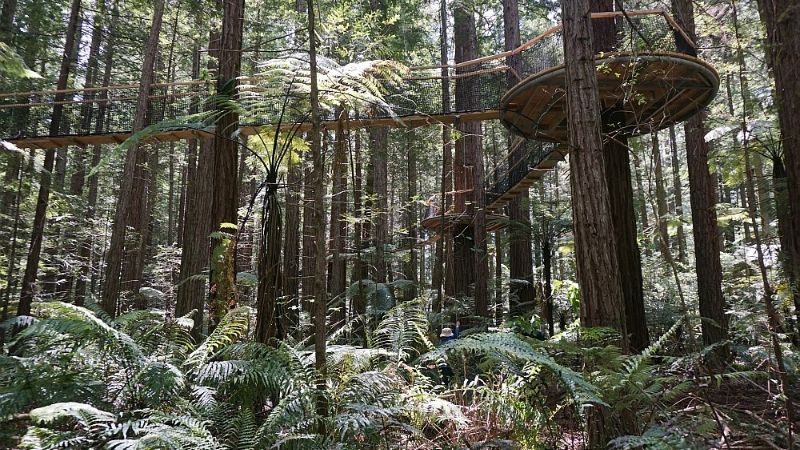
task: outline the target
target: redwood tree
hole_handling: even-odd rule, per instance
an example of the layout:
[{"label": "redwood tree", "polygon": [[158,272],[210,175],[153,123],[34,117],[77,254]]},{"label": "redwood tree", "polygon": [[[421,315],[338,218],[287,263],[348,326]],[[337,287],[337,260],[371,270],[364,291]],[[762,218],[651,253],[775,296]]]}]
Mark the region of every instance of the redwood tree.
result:
[{"label": "redwood tree", "polygon": [[[508,204],[508,212],[511,223],[509,231],[509,264],[511,283],[511,315],[529,312],[534,302],[535,291],[533,276],[533,261],[531,249],[531,226],[529,218],[529,190],[524,190]],[[518,0],[503,0],[504,35],[505,51],[512,50],[520,46],[520,38]],[[517,54],[506,58],[506,63],[512,70],[508,71],[507,87],[510,88],[520,81],[516,74],[522,74],[521,62]],[[508,166],[512,171],[527,170],[523,165],[525,145],[521,145],[516,152],[509,146],[508,161]]]},{"label": "redwood tree", "polygon": [[627,350],[628,344],[626,329],[624,300],[618,265],[608,188],[605,176],[597,79],[595,70],[589,0],[563,0],[562,5],[563,15],[564,50],[566,65],[567,110],[569,123],[570,175],[577,272],[581,293],[580,314],[581,324],[586,327],[609,326],[621,332],[623,348]]},{"label": "redwood tree", "polygon": [[789,234],[789,249],[793,280],[793,293],[796,305],[800,305],[800,243],[800,203],[800,79],[796,72],[800,62],[800,10],[796,0],[758,0],[759,12],[767,32],[768,54],[767,60],[775,80],[775,89],[784,155],[791,227],[796,232]]},{"label": "redwood tree", "polygon": [[[45,223],[56,153],[55,148],[46,149],[40,183],[25,270],[22,281],[20,300],[17,311],[18,315],[30,315],[42,246]],[[63,53],[56,89],[60,91],[66,89],[70,73],[71,64],[75,56],[75,43],[79,20],[79,15],[81,4],[81,0],[72,0]],[[63,114],[63,102],[65,98],[63,92],[55,95],[49,130],[49,135],[59,135]]]},{"label": "redwood tree", "polygon": [[[617,254],[625,305],[626,329],[630,339],[631,348],[636,351],[644,349],[649,343],[649,337],[645,315],[641,263],[636,225],[630,164],[630,150],[628,146],[628,136],[616,130],[616,123],[622,121],[624,105],[618,104],[605,109],[602,116],[604,131],[603,154]],[[595,53],[615,51],[617,38],[617,27],[614,19],[597,19],[591,21],[593,29],[593,46]],[[592,12],[612,12],[614,4],[613,0],[590,0]]]},{"label": "redwood tree", "polygon": [[[726,315],[726,303],[721,289],[722,275],[716,211],[717,196],[715,189],[715,181],[708,168],[708,159],[709,147],[705,140],[704,113],[697,113],[684,124],[690,192],[690,196],[698,289],[698,297],[701,320],[703,340],[705,345],[711,345],[728,339],[728,319]],[[692,39],[696,39],[692,2],[688,0],[673,0],[673,8],[678,22]],[[726,348],[720,348],[716,354],[717,363],[727,357]]]}]

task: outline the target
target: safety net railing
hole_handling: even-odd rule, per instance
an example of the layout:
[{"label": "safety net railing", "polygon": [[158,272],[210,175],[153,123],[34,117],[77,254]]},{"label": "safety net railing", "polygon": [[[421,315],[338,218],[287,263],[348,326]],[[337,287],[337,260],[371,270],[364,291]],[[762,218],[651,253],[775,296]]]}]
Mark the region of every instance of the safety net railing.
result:
[{"label": "safety net railing", "polygon": [[[3,139],[10,140],[51,136],[51,122],[55,105],[61,106],[62,116],[57,136],[86,136],[109,133],[125,133],[132,130],[139,94],[139,85],[116,86],[55,91],[35,91],[6,94],[0,94],[0,127]],[[147,115],[151,124],[165,119],[185,116],[193,112],[208,96],[209,91],[206,81],[191,81],[185,82],[153,85],[150,91]]]},{"label": "safety net railing", "polygon": [[[345,104],[347,120],[391,126],[391,120],[418,116],[423,118],[497,110],[500,98],[509,86],[529,76],[560,65],[564,60],[560,26],[556,26],[514,50],[448,66],[417,67],[390,75],[361,66],[340,68],[331,64],[321,76],[323,103],[322,120],[331,121],[343,117],[337,113]],[[59,105],[64,112],[56,136],[83,136],[108,133],[126,133],[132,130],[139,88],[136,84],[55,91],[36,91],[0,94],[0,137],[9,140],[52,136],[50,122],[54,106]],[[243,80],[239,93],[242,125],[250,126],[307,121],[307,84],[304,79],[304,57],[295,55],[266,68],[265,72]],[[617,43],[612,52],[676,52],[695,54],[694,44],[665,12],[653,10],[593,14],[593,20],[614,21],[617,31]],[[165,119],[178,119],[196,111],[202,111],[215,89],[209,81],[190,81],[153,85],[149,97],[148,115],[152,124]],[[445,79],[450,86],[450,93],[446,103],[442,93]],[[286,93],[293,97],[292,108],[283,108]],[[97,116],[104,117],[98,127]]]},{"label": "safety net railing", "polygon": [[557,144],[545,142],[526,140],[514,146],[510,155],[488,174],[485,182],[486,204],[491,206],[507,192],[527,178],[532,169],[537,167],[557,149]]}]

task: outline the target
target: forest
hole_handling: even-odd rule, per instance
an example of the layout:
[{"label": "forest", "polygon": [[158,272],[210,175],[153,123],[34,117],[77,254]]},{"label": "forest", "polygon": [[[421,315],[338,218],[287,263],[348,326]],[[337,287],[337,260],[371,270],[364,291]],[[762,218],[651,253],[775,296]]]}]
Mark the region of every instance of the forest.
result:
[{"label": "forest", "polygon": [[77,0],[0,0],[0,449],[796,449],[800,427],[800,178],[800,9],[795,0]]}]

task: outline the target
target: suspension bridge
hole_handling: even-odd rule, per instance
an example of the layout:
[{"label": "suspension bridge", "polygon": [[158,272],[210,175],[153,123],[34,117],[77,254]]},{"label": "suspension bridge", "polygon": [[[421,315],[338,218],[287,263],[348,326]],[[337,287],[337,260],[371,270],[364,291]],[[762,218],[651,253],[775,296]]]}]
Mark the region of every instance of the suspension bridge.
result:
[{"label": "suspension bridge", "polygon": [[[514,164],[506,160],[487,177],[485,205],[490,215],[489,227],[500,228],[499,210],[557,164],[567,153],[566,83],[561,25],[557,25],[513,50],[451,65],[414,67],[399,81],[385,83],[383,97],[387,107],[347,111],[346,128],[405,127],[497,120],[519,137]],[[696,45],[669,15],[659,10],[593,13],[592,20],[614,20],[618,29],[615,51],[598,55],[595,59],[602,112],[616,111],[613,131],[631,136],[652,132],[682,121],[708,105],[719,90],[719,76],[712,67],[697,57]],[[10,92],[0,94],[0,138],[23,148],[35,149],[120,143],[131,137],[139,88],[138,84],[51,91]],[[160,142],[195,138],[208,132],[181,125],[181,119],[195,112],[213,93],[213,82],[202,80],[153,84],[147,111],[151,122],[172,121],[174,125],[149,135],[148,140]],[[274,125],[281,112],[281,104],[274,95],[250,89],[247,102],[260,105],[253,114],[246,111],[240,116],[240,132],[245,135],[256,133],[263,125]],[[421,226],[438,231],[443,217],[449,226],[471,220],[469,213],[448,211],[434,212],[422,222]],[[306,115],[284,115],[281,124],[310,130]],[[50,134],[50,118],[55,105],[61,105],[64,115],[57,134]],[[335,129],[340,119],[333,108],[323,111],[322,128]],[[449,100],[444,102],[442,93],[445,80],[452,87]],[[258,86],[258,76],[241,79]],[[103,116],[101,129],[94,126],[98,115]]]}]

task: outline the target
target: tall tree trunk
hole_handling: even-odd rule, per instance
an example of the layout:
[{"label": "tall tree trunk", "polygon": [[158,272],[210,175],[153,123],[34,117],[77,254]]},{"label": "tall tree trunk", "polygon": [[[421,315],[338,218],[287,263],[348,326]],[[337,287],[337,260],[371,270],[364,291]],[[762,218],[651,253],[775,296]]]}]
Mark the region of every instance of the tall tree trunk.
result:
[{"label": "tall tree trunk", "polygon": [[571,125],[569,134],[572,204],[578,278],[581,289],[581,324],[586,327],[608,326],[620,331],[623,349],[627,350],[628,342],[625,321],[625,306],[618,265],[608,188],[605,176],[598,91],[592,43],[592,22],[590,18],[589,0],[562,0],[567,86],[568,119]]},{"label": "tall tree trunk", "polygon": [[[239,116],[235,110],[228,109],[221,103],[218,107],[220,112],[213,141],[214,169],[214,185],[212,201],[212,226],[226,232],[224,224],[238,224],[239,187],[237,174],[238,160],[238,145],[236,133],[239,126]],[[223,0],[223,18],[220,45],[217,90],[225,96],[236,97],[238,83],[237,78],[240,74],[245,0]],[[235,280],[236,266],[235,268],[236,255],[229,255],[234,265],[216,266],[212,264],[210,276],[212,285],[210,290],[211,294],[209,301],[213,311],[226,311],[227,306],[236,302],[236,286],[230,283]],[[230,251],[236,252],[237,244],[230,245]],[[212,321],[222,319],[213,316]]]},{"label": "tall tree trunk", "polygon": [[375,199],[373,203],[372,214],[373,243],[375,248],[373,265],[375,272],[373,278],[375,282],[386,283],[388,272],[385,253],[385,246],[388,242],[388,152],[388,128],[370,128],[369,132],[371,152],[371,157],[370,161],[373,192]]},{"label": "tall tree trunk", "polygon": [[318,434],[324,437],[327,433],[328,405],[326,389],[327,377],[326,352],[326,307],[327,303],[326,280],[326,251],[324,203],[325,179],[324,157],[321,144],[321,123],[317,77],[315,18],[314,0],[307,0],[308,12],[311,118],[312,128],[310,132],[312,156],[315,177],[313,181],[314,191],[314,236],[316,247],[316,255],[314,293],[314,335],[315,367],[317,371],[316,387],[317,391],[316,400],[316,411],[319,418]]},{"label": "tall tree trunk", "polygon": [[[476,202],[478,195],[483,192],[482,173],[482,157],[476,159],[481,153],[481,122],[457,122],[455,127],[461,134],[455,144],[454,162],[453,166],[455,194],[454,212],[464,214],[482,223],[462,225],[455,227],[453,264],[457,268],[454,274],[456,295],[470,296],[469,287],[478,281],[473,295],[475,300],[476,314],[482,317],[485,303],[485,278],[479,281],[475,278],[478,272],[484,274],[485,254],[482,249],[485,245],[485,214],[482,208],[483,198],[480,204]],[[453,8],[455,61],[457,63],[477,58],[477,37],[473,12],[463,4],[457,4]],[[457,80],[455,88],[456,110],[469,110],[477,100],[479,89],[476,78],[467,76]],[[475,67],[461,67],[456,70],[457,74],[473,71]],[[477,178],[475,171],[480,171],[481,181],[481,189],[474,185]],[[484,229],[476,231],[482,225]]]},{"label": "tall tree trunk", "polygon": [[331,300],[336,299],[334,303],[336,307],[332,313],[332,325],[336,328],[343,326],[346,318],[345,309],[344,293],[346,289],[346,266],[342,254],[345,250],[346,225],[345,216],[347,212],[347,158],[346,147],[347,136],[344,126],[344,122],[346,111],[342,110],[340,114],[336,131],[332,164],[332,191],[330,217],[330,228],[329,232],[330,240],[331,255],[329,278]]},{"label": "tall tree trunk", "polygon": [[[68,146],[63,146],[56,149],[55,165],[53,177],[53,189],[58,192],[64,192],[67,169]],[[70,63],[69,73],[76,74],[80,57],[79,52],[82,40],[82,21],[79,16],[74,33],[75,33],[72,43],[74,48],[71,51],[72,58],[69,63]],[[68,79],[67,87],[74,87],[74,80]],[[53,250],[60,251],[62,246],[56,245]],[[52,283],[50,287],[55,291],[55,283]],[[89,73],[86,73],[86,80],[89,80]],[[76,131],[67,129],[61,131]],[[79,6],[79,12],[81,7]]]},{"label": "tall tree trunk", "polygon": [[[8,320],[9,312],[9,306],[12,292],[16,287],[16,259],[17,241],[20,222],[20,202],[23,194],[22,189],[23,173],[18,171],[16,183],[16,193],[12,207],[14,220],[13,221],[9,238],[10,244],[9,254],[7,258],[8,263],[7,272],[7,280],[5,289],[3,293],[0,309],[0,319],[4,323]],[[0,348],[3,348],[6,335],[5,330],[0,335]]]},{"label": "tall tree trunk", "polygon": [[[768,50],[767,60],[775,80],[776,98],[784,152],[789,210],[793,230],[800,230],[800,79],[795,72],[800,64],[800,36],[797,32],[800,27],[800,11],[795,0],[758,0],[759,12],[767,32]],[[790,237],[789,253],[794,281],[792,290],[795,300],[800,296],[800,233],[795,232]]]},{"label": "tall tree trunk", "polygon": [[[94,251],[94,233],[88,233],[80,246],[79,257],[81,267],[75,283],[75,303],[79,305],[83,304],[84,298],[92,291],[86,292],[87,280],[95,277],[100,268],[93,257]],[[110,23],[107,33],[108,38],[104,49],[104,71],[102,79],[102,86],[106,87],[110,85],[116,38],[116,32],[118,21],[118,1],[114,0],[112,10]],[[96,211],[99,187],[98,173],[92,173],[88,178],[88,189],[86,209],[86,218],[91,227],[96,216]],[[108,92],[104,90],[99,92],[99,105],[95,119],[95,133],[102,133],[106,128],[106,123]],[[100,164],[102,157],[102,145],[94,145],[92,150],[91,169],[95,168]],[[105,9],[105,2],[101,0],[98,5]],[[99,15],[105,12],[98,12]]]},{"label": "tall tree trunk", "polygon": [[[221,223],[237,223],[237,211],[239,202],[237,177],[238,147],[234,134],[239,126],[238,113],[234,111],[225,111],[216,123],[216,131],[214,139],[214,160],[215,182],[213,201],[214,226],[218,227]],[[237,78],[240,74],[244,11],[244,0],[223,0],[223,18],[219,57],[219,67],[217,88],[219,92],[232,96],[236,95]]]},{"label": "tall tree trunk", "polygon": [[313,182],[315,175],[313,168],[313,162],[311,153],[307,151],[303,177],[302,238],[302,277],[301,281],[302,297],[302,308],[313,320],[313,294],[314,290],[315,260],[316,258],[314,238],[315,234],[313,217],[314,203],[314,186]]},{"label": "tall tree trunk", "polygon": [[486,211],[485,196],[485,185],[484,180],[485,176],[482,143],[480,138],[482,134],[480,122],[476,122],[477,133],[471,149],[473,153],[473,200],[475,211],[475,216],[473,228],[473,255],[475,262],[475,287],[474,291],[475,307],[475,315],[484,318],[489,318],[488,301],[488,282],[489,278]]},{"label": "tall tree trunk", "polygon": [[286,330],[296,330],[299,325],[299,305],[300,261],[299,257],[300,243],[300,209],[299,205],[302,176],[302,163],[298,155],[289,155],[287,163],[286,194],[285,219],[283,275],[284,279],[281,284],[283,288],[283,294],[288,306]]},{"label": "tall tree trunk", "polygon": [[[439,238],[436,243],[435,254],[435,260],[432,277],[432,284],[437,293],[432,305],[433,313],[441,313],[445,292],[450,292],[444,286],[447,280],[451,280],[453,276],[448,276],[448,267],[452,274],[452,266],[448,257],[451,253],[447,251],[452,245],[452,237],[449,233],[445,233],[445,216],[449,207],[449,193],[452,189],[451,167],[452,163],[452,147],[450,141],[450,135],[448,127],[442,125],[442,170],[440,180],[440,202],[439,206],[440,224],[438,232]],[[442,84],[442,110],[445,114],[450,111],[450,86],[448,62],[447,13],[447,0],[440,0],[439,10],[440,18],[440,57]]]},{"label": "tall tree trunk", "polygon": [[659,247],[663,257],[666,258],[666,253],[670,251],[667,246],[669,242],[668,226],[667,219],[668,209],[666,197],[666,191],[664,187],[664,179],[661,155],[661,150],[658,133],[654,131],[651,135],[654,181],[656,189],[656,202],[657,222],[659,237]]},{"label": "tall tree trunk", "polygon": [[[201,339],[204,319],[205,301],[208,295],[206,288],[207,279],[202,272],[208,267],[210,252],[210,243],[209,236],[213,228],[211,216],[212,215],[213,179],[214,173],[212,139],[193,139],[188,142],[189,159],[187,169],[186,202],[181,240],[182,244],[181,262],[176,303],[176,316],[180,317],[194,311],[193,320],[192,335],[197,343]],[[219,29],[212,29],[209,33],[208,48],[213,49],[219,48]],[[199,45],[196,41],[192,69],[196,79],[199,75],[200,67]],[[217,52],[209,52],[209,56],[215,56]],[[194,106],[190,112],[197,112]]]},{"label": "tall tree trunk", "polygon": [[[33,299],[41,251],[51,184],[51,178],[54,167],[55,157],[55,149],[47,149],[45,154],[36,207],[25,271],[23,276],[20,300],[17,311],[17,315],[29,315]],[[73,53],[75,45],[81,1],[73,0],[71,7],[64,48],[56,90],[64,90],[67,86],[71,64],[75,56]],[[56,94],[49,129],[50,135],[59,135],[63,114],[63,108],[64,94]]]},{"label": "tall tree trunk", "polygon": [[[363,188],[362,147],[361,132],[354,130],[355,138],[354,153],[350,153],[351,165],[351,173],[353,188],[353,206],[355,218],[353,243],[356,253],[356,260],[353,265],[351,283],[359,283],[368,277],[368,269],[362,255],[364,239],[364,230],[367,224],[363,222],[366,216],[363,198]],[[352,312],[353,318],[359,318],[355,323],[354,334],[363,336],[365,343],[366,339],[364,322],[366,315],[367,306],[366,297],[360,288],[352,298]]]},{"label": "tall tree trunk", "polygon": [[678,256],[679,262],[686,263],[686,239],[683,224],[683,202],[682,185],[680,177],[680,163],[678,157],[677,143],[675,129],[674,125],[669,127],[672,172],[673,190],[676,220],[678,220],[677,235],[677,243],[679,252]]},{"label": "tall tree trunk", "polygon": [[203,270],[208,266],[210,245],[209,236],[213,229],[211,214],[212,205],[209,200],[213,194],[213,151],[210,139],[201,139],[197,159],[197,167],[193,177],[188,179],[186,197],[186,210],[182,241],[183,247],[176,305],[176,316],[180,317],[194,310],[192,335],[197,342],[201,338],[206,296],[207,298],[206,281],[202,274]]},{"label": "tall tree trunk", "polygon": [[[603,142],[606,176],[619,268],[619,273],[622,284],[625,306],[626,329],[630,339],[631,350],[640,351],[649,345],[649,335],[646,324],[641,264],[634,208],[630,159],[627,136],[616,132],[611,125],[620,121],[618,116],[623,113],[623,105],[615,105],[603,114],[603,125],[607,134]],[[617,29],[614,19],[592,20],[593,34],[593,46],[595,53],[615,51],[617,38]],[[614,0],[590,0],[591,12],[607,12],[613,10]]]},{"label": "tall tree trunk", "polygon": [[647,203],[645,194],[645,190],[641,175],[642,169],[640,161],[640,157],[633,158],[634,170],[634,174],[637,187],[637,205],[639,209],[639,224],[641,229],[645,229],[649,228],[649,221],[647,211]]},{"label": "tall tree trunk", "polygon": [[175,174],[176,169],[175,152],[175,143],[170,141],[168,148],[168,175],[167,208],[168,212],[166,236],[166,245],[174,245],[175,217],[175,187],[176,183]]},{"label": "tall tree trunk", "polygon": [[[409,132],[406,132],[404,141],[406,146],[407,160],[407,190],[405,218],[405,222],[404,226],[407,231],[407,237],[405,246],[409,252],[409,258],[405,262],[404,275],[406,279],[411,281],[413,284],[405,290],[406,299],[409,300],[417,297],[417,287],[419,283],[418,268],[418,254],[416,246],[417,240],[417,230],[416,226],[418,214],[417,189],[417,151],[413,142],[408,141]],[[410,137],[414,138],[413,133]]]},{"label": "tall tree trunk", "polygon": [[[568,117],[573,221],[578,279],[581,290],[580,315],[581,325],[585,327],[607,326],[620,331],[622,351],[628,351],[629,345],[626,324],[626,303],[618,264],[617,240],[615,234],[612,208],[605,167],[603,143],[601,135],[601,117],[593,45],[593,25],[590,15],[590,0],[562,0]],[[605,424],[608,415],[599,405],[589,410],[589,448],[605,448],[610,433]]]},{"label": "tall tree trunk", "polygon": [[[720,244],[717,227],[715,182],[708,168],[708,145],[705,141],[704,113],[698,113],[690,118],[685,125],[685,134],[689,180],[696,267],[698,284],[698,296],[704,345],[711,345],[728,339],[728,318],[725,312],[727,308],[721,289],[722,275],[720,259]],[[673,0],[673,8],[678,22],[692,39],[696,40],[693,12],[693,6],[690,0]],[[711,360],[712,366],[717,366],[727,359],[728,352],[726,347],[720,347]]]},{"label": "tall tree trunk", "polygon": [[[147,182],[144,166],[147,160],[147,152],[142,146],[135,144],[129,148],[127,153],[122,184],[115,214],[111,241],[106,261],[105,284],[102,300],[103,309],[114,318],[118,312],[118,298],[122,288],[131,287],[135,291],[140,281],[143,267],[142,242],[146,204],[145,186]],[[160,33],[164,8],[164,0],[156,0],[150,32],[144,54],[136,112],[133,125],[133,132],[142,130],[146,124],[150,91],[158,48],[158,41]],[[136,270],[126,269],[125,279],[119,280],[124,253],[127,267],[133,266]],[[131,240],[126,239],[129,225],[137,236]],[[129,248],[126,241],[135,241]]]},{"label": "tall tree trunk", "polygon": [[[183,247],[183,242],[184,230],[187,218],[186,216],[188,201],[188,187],[194,178],[197,167],[198,140],[193,137],[187,140],[187,146],[185,159],[186,165],[182,173],[181,192],[179,207],[178,218],[177,241],[178,247]],[[200,44],[198,40],[194,40],[192,51],[192,60],[191,77],[194,81],[199,78],[200,70]],[[196,104],[192,104],[189,109],[190,114],[196,113],[198,109]]]},{"label": "tall tree trunk", "polygon": [[634,210],[629,155],[629,149],[626,144],[628,140],[616,135],[603,143],[606,178],[609,191],[613,230],[616,242],[617,261],[619,265],[619,273],[623,291],[625,307],[624,315],[626,322],[625,328],[629,337],[630,350],[639,351],[649,346],[649,334],[645,315],[641,263]]},{"label": "tall tree trunk", "polygon": [[[83,305],[85,292],[85,280],[80,280],[88,274],[89,260],[92,243],[92,232],[85,232],[86,238],[80,239],[77,250],[78,262],[77,267],[68,273],[66,286],[73,296],[73,302],[78,305]],[[87,66],[86,83],[88,87],[95,87],[99,78],[99,52],[103,34],[103,26],[106,8],[105,0],[98,0],[96,4],[97,10],[94,16],[93,29]],[[75,162],[75,170],[72,175],[70,185],[70,194],[77,196],[83,195],[86,174],[85,149],[79,149],[78,157]],[[94,179],[90,183],[95,183],[94,193],[91,186],[85,209],[83,228],[87,227],[91,230],[97,194],[96,181],[96,175],[92,175]],[[87,133],[91,131],[93,103],[87,103],[81,112],[81,131]],[[98,115],[95,119],[95,132],[102,133],[103,121],[101,115],[105,114],[105,104],[101,102]],[[99,151],[95,148],[91,162],[92,168],[99,163]],[[73,237],[67,239],[68,242],[79,241]],[[88,97],[93,101],[95,93],[91,93]],[[101,95],[106,94],[103,98],[107,98],[107,93],[101,90]],[[71,236],[76,231],[70,231]],[[109,40],[113,38],[109,34]],[[73,278],[75,286],[73,290]]]},{"label": "tall tree trunk", "polygon": [[[531,225],[529,221],[529,191],[525,190],[512,200],[508,206],[509,218],[511,222],[509,229],[509,264],[511,283],[510,289],[511,315],[527,314],[531,312],[534,305],[535,292],[533,274],[533,260],[531,250]],[[520,38],[518,0],[503,0],[504,43],[506,51],[512,50],[520,46]],[[529,143],[517,147],[516,152],[509,144],[508,161],[508,166],[513,174],[519,171],[527,171],[528,167],[523,163],[526,149]],[[506,59],[506,65],[513,70],[508,71],[507,85],[509,89],[520,81],[516,76],[523,72],[519,56],[514,55]]]},{"label": "tall tree trunk", "polygon": [[755,159],[754,164],[754,168],[756,180],[756,190],[758,201],[758,210],[760,218],[762,239],[767,240],[772,236],[771,226],[772,218],[772,210],[770,206],[770,193],[771,189],[769,185],[769,181],[764,172],[764,158],[760,155],[753,155]]}]

